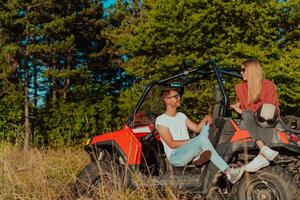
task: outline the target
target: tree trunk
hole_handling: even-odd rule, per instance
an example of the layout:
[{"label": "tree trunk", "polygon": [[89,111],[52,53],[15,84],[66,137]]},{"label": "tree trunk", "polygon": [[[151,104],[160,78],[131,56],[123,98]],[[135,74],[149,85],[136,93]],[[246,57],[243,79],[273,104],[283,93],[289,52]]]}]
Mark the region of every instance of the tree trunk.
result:
[{"label": "tree trunk", "polygon": [[52,78],[52,102],[55,102],[57,98],[56,83],[55,78]]},{"label": "tree trunk", "polygon": [[33,65],[34,63],[34,73],[33,71],[34,79],[34,104],[35,108],[37,107],[38,95],[38,88],[37,75],[38,71],[36,63],[34,61]]},{"label": "tree trunk", "polygon": [[[34,58],[33,67],[33,74],[34,90],[34,100],[33,98],[34,104],[34,108],[32,110],[33,116],[37,116],[36,115],[37,106],[38,100],[38,82],[37,78],[38,73],[38,69],[37,65],[35,61],[36,58]],[[31,141],[34,145],[35,131],[35,126],[36,120],[35,122],[35,117],[34,117],[32,121],[31,119],[31,139],[32,139]]]},{"label": "tree trunk", "polygon": [[[63,96],[63,100],[66,101],[68,92],[69,90],[70,81],[70,77],[68,77],[64,79],[64,87]],[[68,51],[67,64],[67,70],[70,70],[71,68],[70,63],[71,65],[71,54],[72,48]]]},{"label": "tree trunk", "polygon": [[24,99],[24,105],[25,123],[25,131],[24,146],[24,150],[28,150],[29,148],[30,143],[31,139],[30,119],[29,116],[29,86],[28,81],[29,83],[28,72],[28,65],[26,65],[25,68],[25,80],[24,88],[25,92]]},{"label": "tree trunk", "polygon": [[70,78],[69,77],[64,79],[64,83],[65,87],[64,86],[63,100],[66,101],[67,97],[68,90],[70,83]]}]

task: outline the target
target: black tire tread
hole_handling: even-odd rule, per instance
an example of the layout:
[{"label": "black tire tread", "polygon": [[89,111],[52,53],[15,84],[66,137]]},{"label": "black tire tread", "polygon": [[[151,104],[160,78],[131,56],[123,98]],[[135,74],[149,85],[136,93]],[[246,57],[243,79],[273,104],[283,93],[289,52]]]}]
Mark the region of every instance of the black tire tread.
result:
[{"label": "black tire tread", "polygon": [[76,182],[72,189],[72,193],[76,196],[74,197],[84,196],[88,196],[90,195],[90,191],[94,185],[95,181],[99,178],[100,178],[100,174],[99,169],[96,163],[95,162],[91,162],[83,168],[81,172],[78,174]]},{"label": "black tire tread", "polygon": [[100,176],[106,173],[110,174],[111,172],[111,168],[112,164],[111,157],[108,152],[105,152],[105,157],[103,160],[99,161],[93,161],[86,165],[77,176],[77,179],[72,189],[72,192],[75,197],[83,196],[90,197],[94,192],[97,186],[97,185],[96,181],[102,177]]},{"label": "black tire tread", "polygon": [[245,174],[243,178],[235,185],[233,187],[231,195],[231,199],[236,199],[236,200],[241,198],[245,199],[245,197],[243,198],[239,192],[248,185],[246,176],[249,175],[250,177],[253,176],[266,176],[275,178],[276,180],[277,181],[281,183],[281,187],[283,187],[285,191],[286,192],[282,191],[286,195],[286,199],[283,200],[296,200],[297,198],[296,196],[297,186],[293,178],[287,170],[285,170],[279,166],[269,166],[255,173]]}]

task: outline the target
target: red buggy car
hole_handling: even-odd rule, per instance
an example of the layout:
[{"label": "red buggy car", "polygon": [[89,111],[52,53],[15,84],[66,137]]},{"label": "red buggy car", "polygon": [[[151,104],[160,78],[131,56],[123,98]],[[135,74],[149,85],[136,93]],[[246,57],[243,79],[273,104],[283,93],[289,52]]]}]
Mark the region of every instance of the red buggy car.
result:
[{"label": "red buggy car", "polygon": [[279,158],[269,166],[254,173],[246,173],[238,183],[233,185],[223,176],[219,173],[216,167],[210,162],[199,167],[192,165],[181,167],[174,167],[168,161],[163,150],[163,146],[155,126],[156,115],[163,113],[164,107],[159,95],[164,87],[176,87],[182,92],[191,88],[196,84],[208,79],[216,82],[214,89],[213,124],[210,129],[209,138],[219,154],[229,165],[239,165],[244,164],[256,156],[259,150],[246,130],[239,128],[240,118],[234,117],[229,107],[228,95],[224,85],[225,77],[241,77],[236,69],[218,67],[214,62],[210,61],[201,66],[158,81],[153,82],[147,86],[132,111],[126,123],[121,130],[102,134],[94,137],[90,135],[90,139],[86,144],[85,149],[92,160],[78,175],[73,191],[76,196],[92,196],[95,188],[101,181],[105,181],[105,177],[101,176],[99,172],[105,172],[108,177],[112,170],[109,164],[113,162],[117,169],[117,175],[126,182],[126,186],[135,187],[130,174],[135,173],[142,179],[153,178],[155,186],[162,187],[166,185],[185,190],[198,195],[207,196],[211,199],[264,200],[279,199],[283,200],[296,199],[295,193],[299,184],[300,163],[299,128],[299,120],[294,123],[287,123],[299,119],[290,115],[286,120],[279,119],[273,130],[273,138],[270,147],[280,152]]}]

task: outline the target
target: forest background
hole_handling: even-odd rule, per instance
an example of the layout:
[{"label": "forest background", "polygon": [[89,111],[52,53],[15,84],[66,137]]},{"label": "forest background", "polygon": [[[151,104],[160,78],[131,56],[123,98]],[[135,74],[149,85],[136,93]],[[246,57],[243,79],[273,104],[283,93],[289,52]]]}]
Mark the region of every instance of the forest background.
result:
[{"label": "forest background", "polygon": [[[82,0],[0,0],[0,140],[21,146],[27,150],[30,146],[55,147],[82,143],[83,133],[91,131],[95,134],[115,130],[121,127],[146,85],[150,82],[205,63],[208,59],[216,61],[219,66],[239,68],[244,59],[254,57],[261,61],[267,78],[271,79],[277,86],[282,115],[300,115],[300,0],[274,1],[250,0],[170,0],[118,1],[110,7],[103,7],[106,1]],[[192,118],[199,118],[199,108],[206,109],[213,96],[209,89],[199,92],[196,87],[194,92],[186,94],[183,98],[184,104],[193,105],[197,101],[197,106],[189,106],[188,111]],[[234,81],[226,86],[232,89]]]}]

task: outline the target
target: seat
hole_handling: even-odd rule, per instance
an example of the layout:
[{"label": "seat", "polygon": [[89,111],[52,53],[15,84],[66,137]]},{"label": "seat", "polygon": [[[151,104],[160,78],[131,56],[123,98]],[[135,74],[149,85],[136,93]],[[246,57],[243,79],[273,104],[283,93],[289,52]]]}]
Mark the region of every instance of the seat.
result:
[{"label": "seat", "polygon": [[192,164],[192,161],[187,164],[188,165],[177,167],[172,165],[167,158],[168,157],[165,157],[166,169],[166,173],[170,175],[177,175],[194,174],[200,174],[202,171],[202,166],[199,166],[201,167]]},{"label": "seat", "polygon": [[296,134],[300,134],[300,130],[295,129],[291,128],[280,118],[279,119],[277,125],[274,127],[276,128],[280,131],[288,132]]},{"label": "seat", "polygon": [[221,91],[219,85],[217,84],[214,89],[214,97],[215,103],[213,111],[213,120],[218,119],[216,118],[220,117],[221,113],[222,113],[224,108],[223,104],[223,100]]}]

